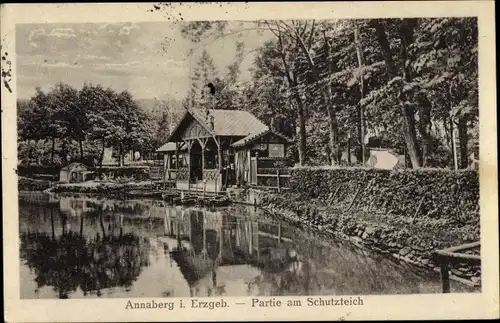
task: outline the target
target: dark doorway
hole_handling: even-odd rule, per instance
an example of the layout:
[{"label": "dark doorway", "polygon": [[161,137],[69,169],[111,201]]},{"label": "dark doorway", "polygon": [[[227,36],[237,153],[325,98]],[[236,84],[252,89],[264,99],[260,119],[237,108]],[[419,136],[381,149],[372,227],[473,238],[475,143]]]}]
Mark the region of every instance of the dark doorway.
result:
[{"label": "dark doorway", "polygon": [[190,159],[190,174],[191,182],[201,181],[203,178],[202,160],[201,147],[200,145],[196,140],[191,148]]}]

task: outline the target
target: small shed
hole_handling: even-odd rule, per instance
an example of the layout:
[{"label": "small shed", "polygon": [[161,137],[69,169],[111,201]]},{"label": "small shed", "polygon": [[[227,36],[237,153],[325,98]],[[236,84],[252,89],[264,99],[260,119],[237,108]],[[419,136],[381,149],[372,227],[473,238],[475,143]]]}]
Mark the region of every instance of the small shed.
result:
[{"label": "small shed", "polygon": [[92,172],[88,170],[87,166],[81,163],[76,162],[68,165],[64,167],[60,170],[60,176],[59,181],[65,183],[73,183],[84,182],[88,176]]},{"label": "small shed", "polygon": [[257,184],[257,170],[260,168],[273,168],[276,163],[281,161],[285,161],[286,150],[287,146],[292,140],[278,132],[268,128],[249,135],[232,144],[236,156],[235,160],[236,178],[237,182],[241,184],[246,183]]}]

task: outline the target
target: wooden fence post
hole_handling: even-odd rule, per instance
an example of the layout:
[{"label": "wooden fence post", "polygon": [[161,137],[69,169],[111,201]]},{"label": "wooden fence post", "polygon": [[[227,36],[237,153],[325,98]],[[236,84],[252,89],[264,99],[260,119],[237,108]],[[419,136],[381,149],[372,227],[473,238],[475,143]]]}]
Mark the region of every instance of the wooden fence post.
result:
[{"label": "wooden fence post", "polygon": [[203,198],[205,197],[206,189],[206,178],[204,178],[203,181]]},{"label": "wooden fence post", "polygon": [[441,257],[440,262],[440,273],[441,277],[442,289],[443,293],[450,293],[450,287],[449,268],[449,262],[447,258]]},{"label": "wooden fence post", "polygon": [[278,167],[277,172],[277,187],[279,193],[280,191],[280,171]]},{"label": "wooden fence post", "polygon": [[259,184],[259,180],[258,176],[259,178],[258,163],[259,165],[258,160],[259,154],[258,150],[255,154],[255,177],[256,181],[255,185],[258,186]]}]

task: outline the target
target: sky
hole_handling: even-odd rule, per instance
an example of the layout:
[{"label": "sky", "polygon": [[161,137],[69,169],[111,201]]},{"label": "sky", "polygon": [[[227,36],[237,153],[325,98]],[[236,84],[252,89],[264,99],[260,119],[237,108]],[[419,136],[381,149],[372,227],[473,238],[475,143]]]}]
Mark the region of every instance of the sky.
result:
[{"label": "sky", "polygon": [[[236,35],[231,35],[214,40],[203,40],[203,46],[195,45],[180,35],[181,22],[155,22],[129,23],[63,24],[20,24],[16,26],[16,38],[17,92],[20,99],[30,98],[34,93],[37,86],[46,92],[59,82],[66,83],[80,89],[85,82],[110,87],[116,91],[129,90],[136,99],[166,98],[171,97],[181,100],[186,96],[189,86],[189,75],[203,49],[207,50],[212,57],[221,74],[225,75],[226,67],[234,60],[236,49],[235,40],[244,41],[246,51],[251,51],[261,46],[271,35],[250,30]],[[243,80],[248,79],[250,74],[248,70],[252,64],[254,53],[249,53],[242,64]],[[230,25],[228,32],[243,28],[235,22]],[[165,38],[169,40],[167,50],[162,49]],[[196,48],[193,55],[188,55],[191,48]]]}]

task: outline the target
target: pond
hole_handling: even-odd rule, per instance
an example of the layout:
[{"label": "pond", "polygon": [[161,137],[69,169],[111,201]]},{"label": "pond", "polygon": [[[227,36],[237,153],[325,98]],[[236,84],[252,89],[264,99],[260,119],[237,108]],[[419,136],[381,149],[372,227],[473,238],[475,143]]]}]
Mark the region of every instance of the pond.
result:
[{"label": "pond", "polygon": [[[297,228],[268,216],[261,210],[240,205],[217,209],[199,209],[167,206],[162,201],[146,200],[112,200],[94,197],[72,196],[29,197],[20,194],[19,206],[20,252],[20,289],[22,299],[49,298],[127,297],[277,296],[298,295],[349,295],[441,293],[440,279],[437,273],[416,269],[391,258],[356,246],[349,242],[322,238],[309,231]],[[452,281],[452,292],[473,292],[478,290]]]}]

